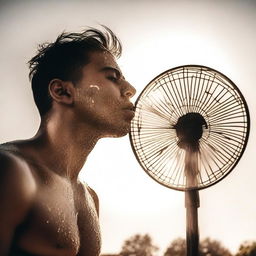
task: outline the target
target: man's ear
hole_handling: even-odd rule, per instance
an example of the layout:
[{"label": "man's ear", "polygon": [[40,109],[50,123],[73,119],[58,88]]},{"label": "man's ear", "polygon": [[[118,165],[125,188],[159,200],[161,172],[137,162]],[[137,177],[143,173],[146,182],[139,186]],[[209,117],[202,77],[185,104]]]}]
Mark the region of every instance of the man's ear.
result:
[{"label": "man's ear", "polygon": [[74,86],[72,82],[70,81],[63,81],[59,79],[54,79],[50,81],[49,86],[49,92],[53,100],[59,103],[62,103],[70,105],[73,104],[74,98]]}]

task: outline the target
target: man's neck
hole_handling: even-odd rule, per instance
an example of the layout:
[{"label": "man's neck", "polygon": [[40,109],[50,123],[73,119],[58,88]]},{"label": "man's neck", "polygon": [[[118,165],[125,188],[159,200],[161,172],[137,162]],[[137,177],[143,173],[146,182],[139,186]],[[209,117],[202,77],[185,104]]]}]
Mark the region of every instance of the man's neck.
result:
[{"label": "man's neck", "polygon": [[50,169],[56,172],[60,175],[68,177],[71,180],[76,180],[78,175],[86,160],[89,154],[96,144],[99,138],[92,129],[88,127],[84,124],[78,125],[73,125],[71,121],[64,118],[56,117],[45,122],[41,125],[37,134],[32,140],[34,148],[35,146],[37,151],[38,156],[43,163],[45,165]]}]

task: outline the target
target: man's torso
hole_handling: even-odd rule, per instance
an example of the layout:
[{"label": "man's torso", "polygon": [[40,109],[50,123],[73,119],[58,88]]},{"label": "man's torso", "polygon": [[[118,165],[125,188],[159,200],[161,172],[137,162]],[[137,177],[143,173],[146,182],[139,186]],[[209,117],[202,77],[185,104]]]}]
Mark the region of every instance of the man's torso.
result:
[{"label": "man's torso", "polygon": [[25,220],[19,225],[15,231],[10,251],[10,255],[30,255],[55,256],[59,255],[63,256],[68,255],[95,256],[100,254],[100,234],[98,217],[93,196],[91,189],[77,182],[70,182],[67,178],[60,176],[44,167],[29,161],[18,154],[17,157],[23,158],[29,166],[32,173],[36,181],[37,187],[37,193],[32,206],[27,215]]}]

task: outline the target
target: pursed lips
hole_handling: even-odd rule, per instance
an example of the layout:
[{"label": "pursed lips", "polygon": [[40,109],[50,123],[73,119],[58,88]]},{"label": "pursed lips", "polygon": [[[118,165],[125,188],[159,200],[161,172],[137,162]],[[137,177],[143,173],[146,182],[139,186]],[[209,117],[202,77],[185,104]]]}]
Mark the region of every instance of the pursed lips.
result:
[{"label": "pursed lips", "polygon": [[132,119],[135,115],[135,107],[132,103],[128,105],[127,104],[124,108],[123,106],[123,110],[127,112],[130,116]]},{"label": "pursed lips", "polygon": [[135,112],[135,107],[132,103],[128,105],[123,108],[125,110],[127,110]]}]

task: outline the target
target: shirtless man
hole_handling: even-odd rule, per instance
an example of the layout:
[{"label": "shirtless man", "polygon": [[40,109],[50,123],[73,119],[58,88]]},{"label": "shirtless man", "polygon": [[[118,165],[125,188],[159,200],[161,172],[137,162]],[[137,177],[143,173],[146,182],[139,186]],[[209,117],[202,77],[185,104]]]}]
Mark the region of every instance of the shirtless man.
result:
[{"label": "shirtless man", "polygon": [[99,256],[101,243],[98,216],[98,199],[96,193],[90,188],[81,184],[78,179],[78,175],[88,155],[100,138],[125,136],[129,131],[130,123],[134,115],[134,109],[129,99],[135,94],[135,90],[125,79],[115,60],[121,53],[121,44],[111,30],[105,28],[104,32],[94,29],[90,29],[81,33],[62,33],[55,42],[41,46],[37,55],[30,60],[30,77],[32,81],[33,96],[41,117],[41,123],[38,131],[34,137],[28,140],[16,141],[2,144],[0,150],[0,255],[23,256],[27,255],[54,256]]}]

